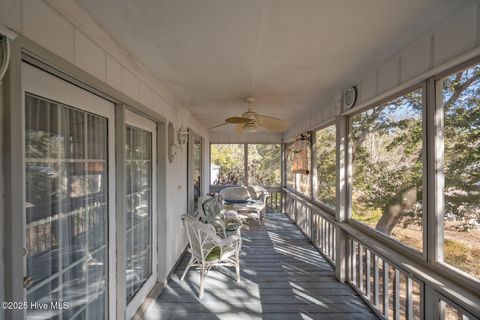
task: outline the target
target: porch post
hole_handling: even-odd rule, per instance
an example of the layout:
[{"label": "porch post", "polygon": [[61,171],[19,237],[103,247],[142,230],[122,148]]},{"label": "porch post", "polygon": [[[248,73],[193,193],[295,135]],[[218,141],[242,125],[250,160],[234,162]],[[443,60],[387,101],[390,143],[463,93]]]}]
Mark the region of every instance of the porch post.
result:
[{"label": "porch post", "polygon": [[[348,159],[349,150],[348,137],[348,117],[340,115],[340,107],[338,107],[336,122],[336,178],[336,207],[335,216],[337,221],[341,223],[348,220],[349,208],[348,210],[349,203],[348,184],[350,180],[348,178],[349,174]],[[347,237],[345,232],[338,226],[336,228],[336,242],[335,267],[337,279],[341,282],[345,282],[347,278],[346,273],[347,253]]]},{"label": "porch post", "polygon": [[117,320],[125,319],[126,305],[126,285],[125,281],[126,269],[126,247],[125,243],[126,235],[126,207],[125,194],[126,196],[125,175],[125,163],[126,159],[125,152],[125,145],[126,141],[125,134],[125,105],[116,105],[116,124],[115,128],[116,142],[116,200],[116,208],[117,212],[116,217],[116,226],[109,226],[109,228],[115,227],[116,233],[117,248],[116,261],[116,272],[117,276],[116,281],[116,294],[117,298],[116,313]]}]

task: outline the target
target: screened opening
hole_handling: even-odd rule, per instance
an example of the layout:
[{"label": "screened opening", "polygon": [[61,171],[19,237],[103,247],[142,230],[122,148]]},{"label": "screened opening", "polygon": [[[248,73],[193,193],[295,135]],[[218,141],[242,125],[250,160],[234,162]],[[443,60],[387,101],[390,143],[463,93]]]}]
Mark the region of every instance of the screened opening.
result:
[{"label": "screened opening", "polygon": [[269,186],[281,186],[281,144],[248,144],[248,184],[252,185]]},{"label": "screened opening", "polygon": [[423,229],[422,225],[423,213],[423,175],[422,148],[423,130],[422,126],[423,108],[423,94],[422,89],[418,89],[355,115],[351,118],[352,128],[352,158],[353,174],[352,197],[352,218],[406,245],[419,251],[423,251]]},{"label": "screened opening", "polygon": [[245,184],[244,160],[245,152],[243,144],[211,144],[211,163],[210,167],[211,173],[211,185],[238,185]]},{"label": "screened opening", "polygon": [[478,64],[467,69],[459,71],[445,78],[439,82],[442,93],[443,125],[444,139],[444,157],[443,224],[443,261],[449,265],[461,270],[471,276],[480,278],[480,66]]},{"label": "screened opening", "polygon": [[211,162],[210,166],[211,174],[211,185],[227,186],[230,185],[257,185],[265,187],[281,187],[281,167],[282,159],[281,144],[276,144],[262,143],[260,144],[211,144]]},{"label": "screened opening", "polygon": [[314,174],[314,186],[313,194],[315,200],[320,202],[332,209],[335,209],[336,201],[336,128],[334,124],[323,129],[321,129],[315,132],[315,145]]}]

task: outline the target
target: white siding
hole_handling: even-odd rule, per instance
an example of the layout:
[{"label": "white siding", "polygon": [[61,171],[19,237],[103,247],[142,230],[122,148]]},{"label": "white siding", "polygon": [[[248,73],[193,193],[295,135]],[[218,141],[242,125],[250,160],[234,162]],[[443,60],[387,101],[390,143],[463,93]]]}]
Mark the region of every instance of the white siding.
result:
[{"label": "white siding", "polygon": [[74,29],[73,25],[49,6],[42,1],[34,0],[23,0],[22,29],[24,35],[70,62],[74,63]]},{"label": "white siding", "polygon": [[113,58],[109,55],[106,55],[106,82],[111,86],[116,89],[120,91],[122,91],[122,66]]},{"label": "white siding", "polygon": [[75,59],[75,64],[83,70],[87,72],[96,77],[96,78],[105,82],[106,80],[106,55],[104,51],[77,29],[75,29],[74,37]]}]

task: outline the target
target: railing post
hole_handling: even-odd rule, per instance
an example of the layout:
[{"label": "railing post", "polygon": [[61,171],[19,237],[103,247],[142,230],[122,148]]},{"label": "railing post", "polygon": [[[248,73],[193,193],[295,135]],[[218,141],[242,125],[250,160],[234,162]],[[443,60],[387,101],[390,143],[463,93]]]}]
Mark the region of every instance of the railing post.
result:
[{"label": "railing post", "polygon": [[[340,108],[338,108],[338,115],[336,118],[336,178],[337,176],[336,183],[336,220],[341,223],[347,221],[349,212],[348,207],[349,203],[348,198],[348,184],[350,180],[348,177],[348,145],[348,117],[340,115]],[[341,282],[345,282],[346,278],[346,274],[347,252],[346,248],[347,244],[347,235],[341,228],[337,227],[335,234],[336,240],[335,266],[337,279]]]},{"label": "railing post", "polygon": [[440,311],[438,295],[434,289],[430,285],[425,284],[423,290],[424,295],[423,296],[423,300],[421,296],[421,307],[423,307],[424,316],[423,319],[441,319],[440,315]]}]

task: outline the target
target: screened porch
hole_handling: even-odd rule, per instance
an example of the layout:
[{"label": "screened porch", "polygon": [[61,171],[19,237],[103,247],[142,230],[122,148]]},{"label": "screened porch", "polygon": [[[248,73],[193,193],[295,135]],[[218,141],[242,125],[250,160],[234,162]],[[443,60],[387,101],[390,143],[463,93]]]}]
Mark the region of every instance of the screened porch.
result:
[{"label": "screened porch", "polygon": [[0,320],[257,319],[331,319],[480,320],[480,0],[155,0],[0,0]]}]

